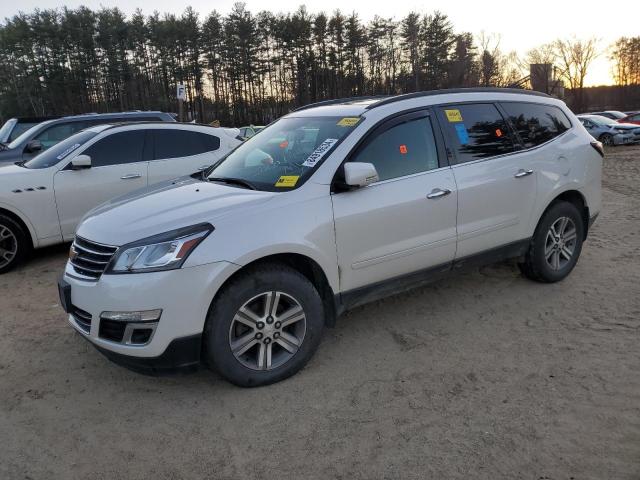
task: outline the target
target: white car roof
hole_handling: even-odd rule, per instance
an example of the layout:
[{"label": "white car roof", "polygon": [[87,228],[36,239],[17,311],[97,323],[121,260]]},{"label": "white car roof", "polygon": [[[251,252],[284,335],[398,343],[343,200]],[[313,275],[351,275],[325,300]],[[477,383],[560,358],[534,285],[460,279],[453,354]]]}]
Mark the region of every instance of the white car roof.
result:
[{"label": "white car roof", "polygon": [[438,104],[471,101],[521,101],[555,105],[565,105],[561,101],[543,93],[518,89],[496,88],[462,88],[460,89],[448,89],[428,91],[392,96],[367,97],[332,100],[309,105],[295,110],[287,115],[288,117],[343,116],[359,116],[367,112],[374,111],[382,108],[386,111]]}]

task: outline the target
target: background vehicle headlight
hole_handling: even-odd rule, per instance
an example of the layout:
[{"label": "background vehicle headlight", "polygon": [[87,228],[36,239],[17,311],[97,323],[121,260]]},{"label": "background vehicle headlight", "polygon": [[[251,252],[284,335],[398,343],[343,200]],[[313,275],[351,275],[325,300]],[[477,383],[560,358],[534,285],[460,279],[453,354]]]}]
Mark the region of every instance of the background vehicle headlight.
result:
[{"label": "background vehicle headlight", "polygon": [[197,226],[180,229],[126,245],[121,248],[108,269],[108,273],[134,273],[175,269],[180,268],[189,255],[201,241],[205,239],[214,228],[208,224],[202,224]]}]

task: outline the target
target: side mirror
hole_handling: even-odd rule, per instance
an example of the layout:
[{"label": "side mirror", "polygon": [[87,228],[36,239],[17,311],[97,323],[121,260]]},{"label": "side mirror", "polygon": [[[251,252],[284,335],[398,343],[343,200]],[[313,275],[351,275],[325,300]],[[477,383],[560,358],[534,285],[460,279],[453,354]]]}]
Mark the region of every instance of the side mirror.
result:
[{"label": "side mirror", "polygon": [[91,156],[82,154],[75,157],[71,162],[71,166],[72,170],[77,170],[88,169],[92,166]]},{"label": "side mirror", "polygon": [[27,143],[27,144],[25,148],[25,152],[28,153],[35,153],[41,151],[43,147],[42,143],[38,140],[32,140]]},{"label": "side mirror", "polygon": [[358,162],[348,162],[344,164],[344,170],[345,182],[348,186],[357,187],[365,187],[379,180],[378,174],[374,165],[370,163]]}]

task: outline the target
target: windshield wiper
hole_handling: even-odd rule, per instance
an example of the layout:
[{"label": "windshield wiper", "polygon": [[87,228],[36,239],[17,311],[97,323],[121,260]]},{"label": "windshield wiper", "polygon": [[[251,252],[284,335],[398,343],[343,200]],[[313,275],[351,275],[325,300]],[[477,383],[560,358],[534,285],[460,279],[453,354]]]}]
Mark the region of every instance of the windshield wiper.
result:
[{"label": "windshield wiper", "polygon": [[207,180],[214,182],[219,182],[234,185],[240,186],[245,188],[253,190],[257,190],[257,188],[251,183],[243,179],[236,178],[220,177],[211,177]]}]

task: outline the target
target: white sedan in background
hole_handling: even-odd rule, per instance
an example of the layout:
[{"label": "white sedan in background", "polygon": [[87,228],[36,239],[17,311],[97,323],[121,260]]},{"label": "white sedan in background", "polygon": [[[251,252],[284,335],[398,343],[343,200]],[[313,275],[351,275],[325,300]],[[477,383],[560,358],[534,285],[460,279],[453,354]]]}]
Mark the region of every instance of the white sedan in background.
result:
[{"label": "white sedan in background", "polygon": [[111,199],[150,185],[206,169],[242,142],[238,130],[187,124],[155,123],[100,125],[79,132],[25,163],[0,167],[0,273],[4,273],[19,263],[31,248],[36,248],[72,240],[78,223],[89,210]]}]

